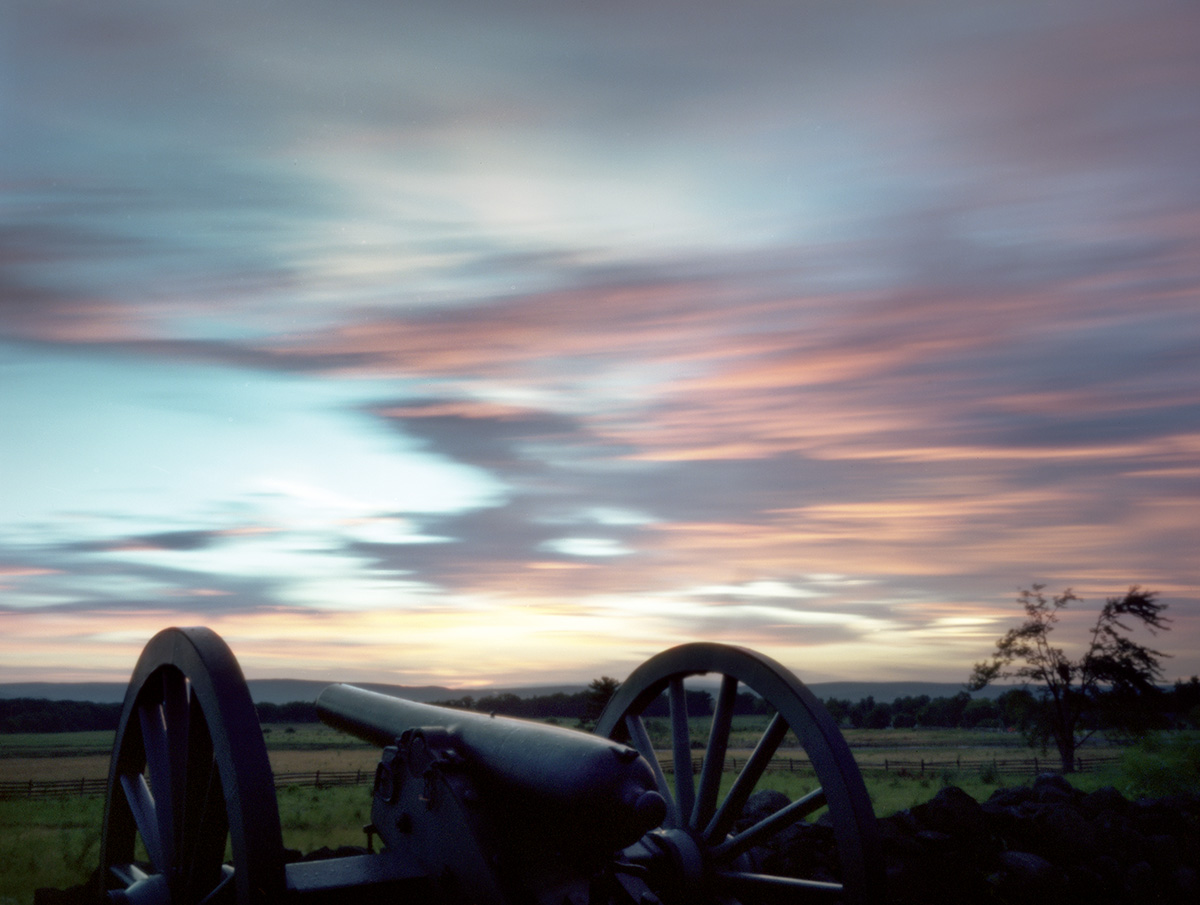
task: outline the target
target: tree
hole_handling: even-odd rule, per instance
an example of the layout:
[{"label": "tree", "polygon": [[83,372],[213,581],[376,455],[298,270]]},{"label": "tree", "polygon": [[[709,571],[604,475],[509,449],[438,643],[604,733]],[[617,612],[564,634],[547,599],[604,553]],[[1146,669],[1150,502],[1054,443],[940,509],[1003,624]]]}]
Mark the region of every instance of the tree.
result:
[{"label": "tree", "polygon": [[834,721],[839,726],[848,725],[851,706],[850,700],[844,699],[828,698],[823,703],[826,709]]},{"label": "tree", "polygon": [[620,681],[608,676],[603,676],[597,679],[592,680],[585,693],[585,703],[582,721],[588,724],[592,724],[600,717],[612,696],[616,693],[620,685]]},{"label": "tree", "polygon": [[1005,692],[997,698],[1001,721],[1005,727],[1018,729],[1027,736],[1030,734],[1031,724],[1038,707],[1038,702],[1034,695],[1026,688],[1017,688]]},{"label": "tree", "polygon": [[864,727],[870,729],[881,729],[889,727],[892,722],[893,713],[890,705],[885,703],[877,703],[865,716],[863,720]]},{"label": "tree", "polygon": [[[1036,683],[1043,697],[1027,732],[1031,740],[1054,743],[1060,755],[1063,772],[1073,772],[1076,750],[1093,734],[1098,724],[1085,724],[1085,718],[1098,712],[1105,696],[1126,701],[1142,699],[1156,692],[1155,681],[1161,678],[1159,658],[1166,655],[1131,640],[1129,622],[1136,621],[1152,633],[1169,628],[1164,613],[1166,605],[1156,600],[1157,594],[1132,585],[1123,596],[1109,598],[1097,616],[1083,654],[1074,660],[1049,640],[1065,607],[1079,600],[1070,590],[1048,599],[1043,592],[1045,585],[1033,584],[1031,589],[1021,591],[1018,598],[1027,619],[998,640],[991,660],[976,664],[967,687],[976,692],[998,678],[1019,677]],[[1127,720],[1138,711],[1136,707],[1109,716],[1116,721]]]},{"label": "tree", "polygon": [[934,698],[917,712],[917,722],[920,726],[953,728],[959,725],[964,711],[971,699],[967,692],[960,692],[953,697],[942,697]]},{"label": "tree", "polygon": [[865,728],[868,714],[876,708],[876,703],[873,697],[869,695],[853,703],[850,707],[847,715],[851,728]]},{"label": "tree", "polygon": [[1001,710],[995,701],[983,698],[970,700],[962,711],[958,725],[963,728],[991,728],[1000,726]]}]

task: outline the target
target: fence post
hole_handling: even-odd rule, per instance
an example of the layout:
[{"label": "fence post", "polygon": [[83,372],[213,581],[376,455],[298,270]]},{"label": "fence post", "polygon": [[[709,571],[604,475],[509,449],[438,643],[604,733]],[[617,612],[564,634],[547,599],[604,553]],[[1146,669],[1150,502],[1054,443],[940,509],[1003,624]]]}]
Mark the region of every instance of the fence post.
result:
[{"label": "fence post", "polygon": [[923,757],[920,761],[920,775],[924,776],[925,767],[925,763]]}]

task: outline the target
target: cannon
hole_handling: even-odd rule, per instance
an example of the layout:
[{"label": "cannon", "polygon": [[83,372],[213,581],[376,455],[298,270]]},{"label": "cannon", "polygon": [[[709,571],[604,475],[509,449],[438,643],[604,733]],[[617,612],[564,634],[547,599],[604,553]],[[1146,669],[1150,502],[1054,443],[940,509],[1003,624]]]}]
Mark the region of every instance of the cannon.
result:
[{"label": "cannon", "polygon": [[[535,722],[416,703],[346,685],[331,685],[316,699],[321,720],[381,747],[364,847],[354,853],[320,860],[293,860],[284,848],[273,778],[256,712],[235,657],[220,637],[205,627],[165,629],[148,642],[132,674],[114,744],[103,822],[97,896],[108,905],[327,905],[344,902],[434,905],[726,905],[818,901],[864,903],[882,900],[883,870],[875,819],[858,768],[833,720],[807,688],[775,660],[742,648],[710,643],[685,644],[653,657],[622,682],[590,733]],[[816,775],[816,787],[781,807],[762,809],[755,794],[783,750],[804,760]],[[694,738],[696,718],[687,711],[698,683],[714,690],[706,740]],[[747,691],[765,714],[748,743],[734,712]],[[820,836],[832,853],[817,860],[804,855]]]}]

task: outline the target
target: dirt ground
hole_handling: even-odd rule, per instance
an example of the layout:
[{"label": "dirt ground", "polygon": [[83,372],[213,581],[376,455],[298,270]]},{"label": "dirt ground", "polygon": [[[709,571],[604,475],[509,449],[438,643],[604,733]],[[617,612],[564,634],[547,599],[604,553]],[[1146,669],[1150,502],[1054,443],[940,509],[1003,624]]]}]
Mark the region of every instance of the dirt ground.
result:
[{"label": "dirt ground", "polygon": [[[0,781],[60,781],[84,779],[105,779],[108,774],[110,757],[106,755],[25,758],[21,757],[0,757]],[[269,751],[272,770],[277,774],[298,772],[363,770],[373,773],[380,753],[375,749],[331,749],[310,751],[298,750]]]}]

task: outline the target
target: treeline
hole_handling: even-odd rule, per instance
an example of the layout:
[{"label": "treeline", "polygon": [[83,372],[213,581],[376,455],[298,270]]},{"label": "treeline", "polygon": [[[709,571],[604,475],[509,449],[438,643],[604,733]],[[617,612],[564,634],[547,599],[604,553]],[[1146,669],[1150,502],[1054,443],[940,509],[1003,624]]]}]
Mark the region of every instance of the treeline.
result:
[{"label": "treeline", "polygon": [[926,727],[949,728],[1002,728],[1018,724],[1031,696],[1028,692],[1014,691],[1006,693],[996,700],[974,699],[965,691],[950,697],[932,698],[926,695],[900,697],[889,703],[875,700],[871,695],[856,702],[833,698],[824,701],[826,708],[841,727],[874,729]]},{"label": "treeline", "polygon": [[260,723],[314,723],[319,722],[319,718],[315,703],[308,701],[295,701],[281,704],[262,702],[255,705]]},{"label": "treeline", "polygon": [[118,725],[123,705],[115,703],[106,704],[93,702],[63,701],[29,698],[0,699],[0,733],[41,733],[83,731],[115,731]]},{"label": "treeline", "polygon": [[[890,702],[876,701],[871,695],[858,701],[830,698],[822,702],[841,728],[965,728],[1024,729],[1033,721],[1041,704],[1037,694],[1027,689],[1013,689],[994,699],[973,697],[964,691],[952,696],[932,697],[925,695],[899,697]],[[469,696],[437,702],[441,706],[526,718],[586,721],[596,720],[618,683],[604,679],[594,681],[587,691],[528,697],[507,693],[476,698]],[[1146,726],[1200,725],[1200,678],[1193,677],[1187,682],[1176,682],[1174,687],[1130,701],[1112,698],[1107,702],[1111,709],[1135,706],[1146,715]],[[713,696],[704,690],[687,690],[688,712],[693,717],[711,716],[713,709]],[[744,691],[735,698],[734,715],[769,714],[765,700]],[[666,717],[670,713],[665,694],[642,712],[649,717]],[[1104,721],[1105,707],[1099,708],[1096,719]]]},{"label": "treeline", "polygon": [[[973,698],[965,691],[950,697],[931,698],[925,695],[898,698],[890,703],[877,702],[870,696],[853,703],[847,700],[829,699],[822,703],[841,727],[874,729],[915,727],[1025,729],[1035,720],[1043,702],[1035,693],[1027,689],[1013,689],[995,699]],[[1090,717],[1094,724],[1088,728],[1104,727],[1107,715],[1135,709],[1142,715],[1138,722],[1146,728],[1169,728],[1179,726],[1200,726],[1200,678],[1194,676],[1187,682],[1177,681],[1172,688],[1137,695],[1134,699],[1110,694],[1101,696],[1100,705]]]},{"label": "treeline", "polygon": [[[522,718],[588,721],[598,718],[616,685],[597,688],[595,682],[588,690],[569,694],[561,692],[548,695],[523,698],[511,692],[475,698],[470,695],[434,703],[440,706]],[[693,716],[707,716],[713,713],[712,694],[702,690],[686,690],[688,713]],[[765,701],[749,693],[738,694],[734,709],[735,714],[756,714],[768,712]],[[665,695],[652,703],[644,712],[645,717],[669,716],[669,707]]]},{"label": "treeline", "polygon": [[[950,697],[904,696],[885,703],[870,696],[854,702],[833,697],[822,702],[840,727],[877,729],[922,727],[1019,729],[1027,726],[1040,706],[1038,697],[1027,689],[1015,689],[994,699],[974,698],[964,691]],[[620,683],[605,676],[580,692],[523,697],[508,692],[476,698],[468,695],[435,703],[441,706],[516,717],[590,723],[596,719]],[[0,699],[0,733],[116,730],[122,705],[26,698]],[[1145,715],[1147,726],[1200,726],[1200,678],[1193,676],[1190,680],[1132,702],[1113,699],[1112,707],[1135,706]],[[281,704],[256,703],[260,723],[314,723],[319,721],[315,705],[305,700]],[[709,691],[687,690],[688,713],[696,717],[710,716],[713,711],[713,700]],[[745,691],[736,697],[734,715],[761,715],[770,712],[764,700]],[[670,713],[665,694],[643,711],[646,717],[666,717]],[[1097,718],[1103,720],[1104,708],[1099,709]]]}]

